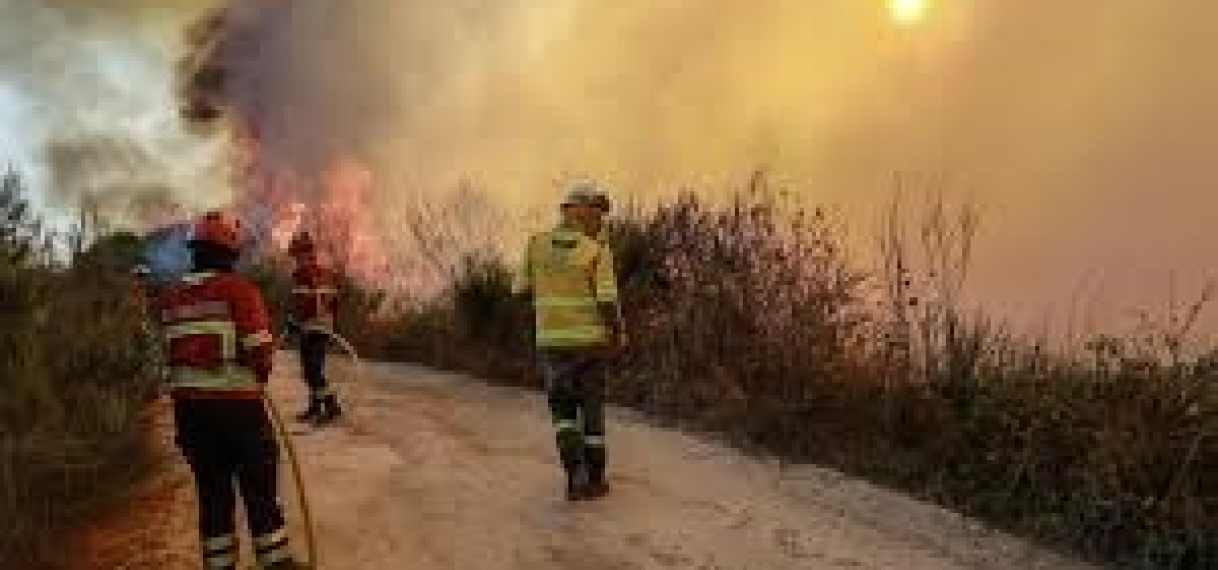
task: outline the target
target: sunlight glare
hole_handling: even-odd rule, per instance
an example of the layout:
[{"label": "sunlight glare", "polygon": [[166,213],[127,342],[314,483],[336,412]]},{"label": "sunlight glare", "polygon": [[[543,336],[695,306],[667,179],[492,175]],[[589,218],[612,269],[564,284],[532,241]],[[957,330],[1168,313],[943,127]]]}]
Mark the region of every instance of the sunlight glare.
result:
[{"label": "sunlight glare", "polygon": [[903,26],[910,26],[918,24],[924,19],[929,6],[929,0],[889,0],[889,9],[890,15],[894,23]]}]

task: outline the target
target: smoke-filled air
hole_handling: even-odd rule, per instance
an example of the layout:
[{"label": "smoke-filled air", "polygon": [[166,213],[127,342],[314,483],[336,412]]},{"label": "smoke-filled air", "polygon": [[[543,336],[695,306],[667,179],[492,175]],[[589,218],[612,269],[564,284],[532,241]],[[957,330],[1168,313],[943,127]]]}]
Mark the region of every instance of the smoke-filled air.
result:
[{"label": "smoke-filled air", "polygon": [[1218,570],[1218,276],[1218,0],[0,0],[0,568],[263,568],[279,570],[514,570],[891,568],[905,570]]},{"label": "smoke-filled air", "polygon": [[[562,180],[585,175],[605,182],[617,198],[647,201],[688,188],[713,197],[741,188],[758,168],[804,203],[837,207],[862,234],[899,185],[912,203],[929,190],[974,200],[984,213],[972,291],[995,309],[1032,324],[1048,314],[1070,312],[1078,297],[1109,303],[1093,311],[1112,314],[1167,297],[1172,273],[1182,294],[1193,291],[1212,263],[1208,218],[1217,202],[1218,163],[1207,155],[1218,146],[1218,72],[1202,61],[1215,46],[1206,24],[1218,16],[1218,5],[1202,0],[1085,2],[1081,0],[975,1],[495,0],[422,1],[245,0],[228,2],[27,2],[8,0],[0,58],[6,81],[44,101],[43,159],[58,204],[79,195],[131,212],[159,212],[174,204],[188,211],[232,196],[280,247],[296,227],[337,228],[355,266],[378,280],[419,264],[419,211],[446,212],[471,228],[438,243],[473,247],[509,238],[548,220]],[[102,161],[136,183],[113,182],[91,165]]]},{"label": "smoke-filled air", "polygon": [[149,226],[175,219],[195,209],[223,204],[231,199],[221,169],[220,146],[185,132],[175,109],[171,60],[180,43],[180,26],[202,3],[183,1],[144,2],[131,0],[99,3],[80,0],[0,0],[0,162],[16,162],[47,191],[41,203],[66,213],[84,205],[122,225]]}]

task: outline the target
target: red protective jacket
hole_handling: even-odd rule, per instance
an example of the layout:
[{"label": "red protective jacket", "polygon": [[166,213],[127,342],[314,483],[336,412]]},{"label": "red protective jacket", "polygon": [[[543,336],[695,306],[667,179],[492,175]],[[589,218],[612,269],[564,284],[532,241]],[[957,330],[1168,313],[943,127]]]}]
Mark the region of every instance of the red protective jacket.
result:
[{"label": "red protective jacket", "polygon": [[293,317],[304,330],[330,330],[334,329],[337,310],[337,273],[314,262],[310,262],[301,265],[293,274]]},{"label": "red protective jacket", "polygon": [[265,383],[271,373],[273,352],[273,338],[269,330],[270,319],[261,295],[256,286],[245,278],[233,273],[197,273],[189,275],[162,291],[158,305],[160,317],[167,339],[171,389],[174,397],[228,397],[237,398],[258,397],[261,383]]}]

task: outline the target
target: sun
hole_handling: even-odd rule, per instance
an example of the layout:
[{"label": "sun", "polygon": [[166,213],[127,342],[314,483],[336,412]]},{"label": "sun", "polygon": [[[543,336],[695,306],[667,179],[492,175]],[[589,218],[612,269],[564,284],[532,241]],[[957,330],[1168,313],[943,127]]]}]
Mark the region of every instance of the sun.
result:
[{"label": "sun", "polygon": [[919,23],[924,19],[929,8],[930,0],[888,0],[888,7],[890,15],[894,23],[903,26],[911,26]]}]

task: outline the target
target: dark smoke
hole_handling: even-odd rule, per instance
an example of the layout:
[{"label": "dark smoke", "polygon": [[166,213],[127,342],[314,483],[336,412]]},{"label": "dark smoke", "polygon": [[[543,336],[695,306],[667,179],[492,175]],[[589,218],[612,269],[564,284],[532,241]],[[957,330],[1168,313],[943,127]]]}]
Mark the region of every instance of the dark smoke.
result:
[{"label": "dark smoke", "polygon": [[[374,123],[390,115],[388,92],[369,93],[367,82],[375,80],[381,70],[365,66],[360,44],[366,31],[352,27],[352,13],[369,8],[345,3],[281,0],[233,1],[196,20],[187,33],[188,50],[179,63],[182,116],[191,125],[208,131],[223,126],[257,137],[261,161],[291,169],[295,174],[316,180],[335,155],[358,157],[361,143],[370,138]],[[309,35],[332,12],[335,26],[324,30],[323,38]],[[318,81],[323,74],[330,79]]]}]

